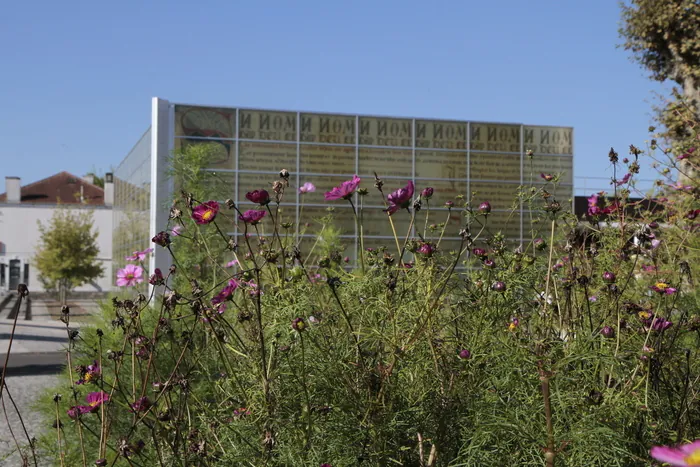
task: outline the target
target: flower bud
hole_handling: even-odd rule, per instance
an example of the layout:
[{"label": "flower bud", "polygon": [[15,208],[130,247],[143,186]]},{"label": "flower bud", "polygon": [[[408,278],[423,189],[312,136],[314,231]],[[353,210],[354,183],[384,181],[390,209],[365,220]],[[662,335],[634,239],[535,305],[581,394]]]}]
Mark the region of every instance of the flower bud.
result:
[{"label": "flower bud", "polygon": [[480,204],[478,208],[478,211],[483,214],[488,214],[490,213],[492,208],[491,207],[490,203],[487,201],[485,201]]},{"label": "flower bud", "polygon": [[609,326],[604,326],[601,330],[600,332],[603,337],[610,339],[615,337],[615,329]]},{"label": "flower bud", "polygon": [[505,292],[506,288],[506,286],[505,282],[501,281],[497,281],[492,284],[491,288],[493,291],[500,292]]},{"label": "flower bud", "polygon": [[463,360],[469,359],[471,356],[471,352],[467,349],[461,349],[459,353],[459,358]]},{"label": "flower bud", "polygon": [[604,282],[609,283],[613,283],[616,281],[616,277],[614,273],[607,271],[606,271],[602,274],[602,278]]}]

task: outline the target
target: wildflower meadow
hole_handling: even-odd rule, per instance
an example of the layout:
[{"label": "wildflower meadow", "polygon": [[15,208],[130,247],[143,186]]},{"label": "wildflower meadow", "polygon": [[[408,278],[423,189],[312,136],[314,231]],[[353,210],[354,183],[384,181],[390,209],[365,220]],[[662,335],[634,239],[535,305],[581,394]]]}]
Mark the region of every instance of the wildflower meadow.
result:
[{"label": "wildflower meadow", "polygon": [[[475,191],[437,204],[438,189],[413,181],[354,176],[325,193],[326,214],[306,217],[302,203],[298,224],[284,203],[289,197],[314,195],[318,188],[279,166],[280,174],[247,194],[245,206],[221,197],[228,187],[215,171],[206,171],[209,148],[203,144],[188,147],[172,156],[177,196],[172,201],[169,223],[153,238],[143,238],[143,250],[134,252],[116,275],[119,292],[104,306],[96,324],[72,331],[70,308],[63,308],[68,347],[62,381],[40,403],[46,418],[46,433],[36,442],[15,437],[28,466],[47,458],[59,466],[475,466],[700,466],[700,316],[698,305],[698,152],[688,147],[678,156],[670,151],[630,148],[629,160],[611,149],[608,159],[615,172],[609,192],[591,194],[584,220],[571,213],[571,201],[554,196],[560,175],[534,173],[513,197],[513,213],[525,206],[530,214],[524,228],[529,240],[513,243],[492,226],[492,202]],[[384,204],[386,228],[394,240],[378,245],[363,237],[363,204]],[[339,206],[351,208],[361,247],[356,258],[349,254],[335,216]],[[655,158],[660,176],[657,186],[646,194],[636,189],[636,176],[645,158]],[[170,269],[147,271],[147,259],[154,248],[168,250]],[[539,155],[529,153],[526,162],[532,165]]]}]

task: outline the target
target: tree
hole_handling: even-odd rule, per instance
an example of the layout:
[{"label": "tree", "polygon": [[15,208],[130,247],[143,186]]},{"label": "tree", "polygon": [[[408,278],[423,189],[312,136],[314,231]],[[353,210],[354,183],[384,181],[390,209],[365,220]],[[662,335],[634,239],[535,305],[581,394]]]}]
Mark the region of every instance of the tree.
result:
[{"label": "tree", "polygon": [[632,0],[629,4],[621,3],[622,13],[622,25],[619,31],[625,41],[623,47],[632,53],[632,58],[650,72],[650,78],[662,82],[670,81],[676,84],[670,98],[663,107],[657,108],[657,120],[667,129],[660,135],[672,143],[675,151],[683,151],[688,149],[695,137],[693,123],[700,118],[700,3],[696,0]]},{"label": "tree", "polygon": [[58,208],[45,226],[39,220],[38,227],[41,235],[35,260],[35,264],[39,272],[39,279],[46,289],[59,291],[60,300],[62,304],[66,304],[66,293],[72,289],[102,276],[104,269],[97,259],[99,251],[96,241],[98,235],[97,231],[93,231],[93,215],[91,211],[76,212],[65,208]]}]

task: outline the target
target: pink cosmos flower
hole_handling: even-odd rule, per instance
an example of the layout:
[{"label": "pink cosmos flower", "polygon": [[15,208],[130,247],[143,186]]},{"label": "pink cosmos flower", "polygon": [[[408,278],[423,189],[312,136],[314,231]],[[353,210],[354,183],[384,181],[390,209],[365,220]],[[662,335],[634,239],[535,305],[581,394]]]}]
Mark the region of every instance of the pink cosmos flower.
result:
[{"label": "pink cosmos flower", "polygon": [[677,160],[680,161],[681,161],[690,157],[693,152],[694,154],[695,149],[694,147],[692,148],[690,148],[687,152],[677,156]]},{"label": "pink cosmos flower", "polygon": [[134,251],[132,255],[133,256],[128,256],[124,258],[128,261],[143,261],[149,253],[153,252],[155,250],[152,248],[147,248],[146,250],[140,251]]},{"label": "pink cosmos flower", "polygon": [[230,298],[233,294],[233,293],[239,285],[238,281],[234,278],[231,278],[228,283],[216,296],[211,299],[211,304],[215,305],[219,304]]},{"label": "pink cosmos flower", "polygon": [[316,188],[314,184],[309,182],[305,182],[299,189],[299,193],[303,194],[313,192],[315,192]]},{"label": "pink cosmos flower", "polygon": [[201,225],[210,223],[214,220],[219,210],[219,203],[215,201],[211,200],[197,206],[193,209],[192,216],[196,223]]},{"label": "pink cosmos flower", "polygon": [[86,400],[88,404],[88,408],[89,412],[96,412],[102,404],[106,403],[111,399],[108,393],[101,391],[99,392],[92,392],[86,395]]},{"label": "pink cosmos flower", "polygon": [[410,203],[414,193],[414,185],[412,181],[409,181],[405,187],[399,189],[388,195],[387,199],[389,202],[389,207],[385,211],[390,215],[391,215],[401,209],[407,209]]},{"label": "pink cosmos flower", "polygon": [[164,277],[161,270],[159,268],[155,268],[154,273],[150,276],[149,280],[149,284],[154,285],[162,285],[164,282]]},{"label": "pink cosmos flower", "polygon": [[254,190],[247,193],[245,197],[250,201],[254,203],[260,204],[262,206],[269,204],[270,200],[269,193],[264,189],[262,190]]},{"label": "pink cosmos flower", "polygon": [[246,210],[241,216],[240,214],[238,219],[248,224],[255,225],[266,215],[266,211],[252,210]]},{"label": "pink cosmos flower", "polygon": [[432,256],[434,249],[431,244],[427,243],[424,243],[418,248],[417,253],[418,253],[422,254],[428,257]]},{"label": "pink cosmos flower", "polygon": [[233,267],[237,265],[238,263],[238,261],[234,259],[234,260],[228,262],[226,265],[227,268]]},{"label": "pink cosmos flower", "polygon": [[543,179],[548,182],[553,180],[554,178],[555,177],[551,174],[540,173],[540,177]]},{"label": "pink cosmos flower", "polygon": [[342,199],[349,200],[359,185],[361,180],[357,175],[354,175],[352,179],[344,182],[339,186],[334,188],[330,191],[325,193],[324,198],[328,201]]},{"label": "pink cosmos flower", "polygon": [[625,184],[628,183],[632,176],[632,174],[631,173],[627,173],[622,179],[618,181],[614,180],[613,181],[617,187]]},{"label": "pink cosmos flower", "polygon": [[668,463],[673,467],[696,467],[700,466],[700,440],[693,441],[694,442],[676,447],[660,446],[654,446],[650,451],[651,457],[658,461]]},{"label": "pink cosmos flower", "polygon": [[132,264],[127,264],[124,268],[117,271],[117,278],[116,285],[121,287],[124,286],[134,286],[144,281],[143,274],[143,268],[140,266]]},{"label": "pink cosmos flower", "polygon": [[77,385],[81,385],[92,382],[92,383],[96,383],[101,373],[100,367],[97,361],[94,361],[93,364],[85,366],[82,365],[76,368],[79,374],[79,379],[74,383]]},{"label": "pink cosmos flower", "polygon": [[132,404],[130,404],[131,408],[133,412],[144,412],[151,408],[152,404],[150,400],[147,396],[145,396],[138,399]]},{"label": "pink cosmos flower", "polygon": [[80,406],[72,406],[67,410],[67,414],[70,418],[74,420],[78,418],[80,415],[90,413],[91,411],[91,407],[82,405],[78,405]]}]

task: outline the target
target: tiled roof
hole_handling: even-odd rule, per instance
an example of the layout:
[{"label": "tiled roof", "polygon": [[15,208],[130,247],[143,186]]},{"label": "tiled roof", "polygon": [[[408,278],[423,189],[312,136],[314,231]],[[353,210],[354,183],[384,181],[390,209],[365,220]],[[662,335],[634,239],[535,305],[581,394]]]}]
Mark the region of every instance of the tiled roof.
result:
[{"label": "tiled roof", "polygon": [[[103,189],[80,178],[65,171],[49,177],[21,187],[21,203],[26,204],[77,204],[104,205],[104,193]],[[7,203],[7,194],[3,192],[0,196],[0,203]],[[81,203],[81,186],[82,192],[83,203]]]}]

